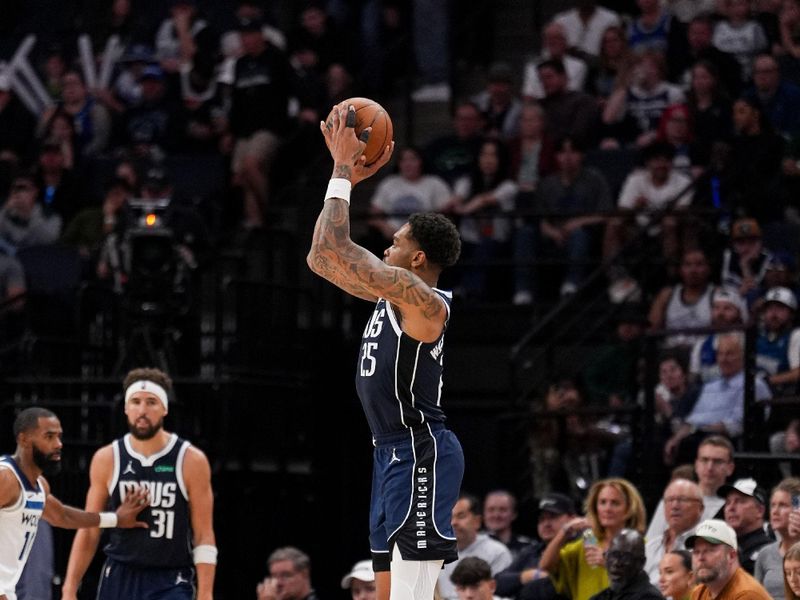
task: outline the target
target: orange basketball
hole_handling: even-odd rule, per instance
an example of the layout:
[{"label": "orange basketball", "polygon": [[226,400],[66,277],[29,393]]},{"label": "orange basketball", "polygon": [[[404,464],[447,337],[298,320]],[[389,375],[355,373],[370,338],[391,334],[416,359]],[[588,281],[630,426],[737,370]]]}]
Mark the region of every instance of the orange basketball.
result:
[{"label": "orange basketball", "polygon": [[[355,134],[360,135],[362,131],[368,127],[373,127],[364,152],[366,159],[366,165],[371,165],[379,159],[385,147],[393,141],[393,126],[387,111],[379,104],[371,99],[360,97],[354,97],[344,101],[355,108],[356,115]],[[326,124],[332,124],[332,113],[326,118]]]}]

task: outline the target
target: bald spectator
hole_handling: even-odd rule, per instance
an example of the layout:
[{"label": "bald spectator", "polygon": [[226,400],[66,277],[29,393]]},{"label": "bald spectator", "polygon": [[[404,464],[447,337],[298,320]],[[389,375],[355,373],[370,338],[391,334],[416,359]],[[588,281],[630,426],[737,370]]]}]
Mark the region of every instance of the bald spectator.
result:
[{"label": "bald spectator", "polygon": [[[543,41],[541,54],[537,61],[548,60],[557,60],[562,62],[567,76],[567,88],[572,91],[580,91],[584,89],[588,72],[588,67],[584,61],[568,53],[569,45],[565,28],[560,22],[552,22],[545,26],[542,35]],[[536,66],[536,61],[531,61],[526,64],[522,89],[523,96],[528,99],[540,99],[546,96],[546,92]]]},{"label": "bald spectator", "polygon": [[484,499],[483,508],[483,521],[486,531],[496,540],[506,545],[514,558],[523,550],[531,545],[532,541],[529,537],[516,534],[513,530],[513,524],[518,517],[517,508],[517,499],[512,493],[506,490],[496,490],[488,493]]},{"label": "bald spectator", "polygon": [[[747,319],[747,308],[744,300],[735,288],[723,286],[715,289],[711,299],[711,328],[725,328],[744,324]],[[691,376],[700,382],[705,383],[719,377],[719,369],[717,365],[717,350],[719,334],[713,333],[696,342],[692,350],[689,369]]]},{"label": "bald spectator", "polygon": [[[718,490],[733,472],[735,467],[733,459],[734,448],[729,439],[719,435],[710,435],[702,440],[698,448],[694,464],[694,469],[703,498],[703,520],[721,516],[724,500],[717,495]],[[646,534],[646,539],[652,539],[657,536],[667,528],[663,497],[654,513]]]},{"label": "bald spectator", "polygon": [[777,60],[769,54],[761,54],[755,58],[753,65],[753,85],[746,95],[758,101],[772,126],[776,131],[787,137],[794,134],[800,126],[800,87],[793,83],[782,78]]},{"label": "bald spectator", "polygon": [[751,478],[737,480],[731,485],[725,485],[720,488],[718,494],[725,499],[724,521],[736,532],[740,564],[750,575],[754,574],[755,564],[761,549],[774,541],[774,537],[766,532],[764,515],[767,502],[767,495],[765,490],[758,486],[757,482]]},{"label": "bald spectator", "polygon": [[759,600],[767,600],[771,597],[762,586],[739,565],[736,534],[724,521],[713,519],[705,521],[699,525],[694,535],[688,538],[686,544],[692,551],[692,565],[697,585],[692,592],[691,600],[732,600],[736,599]]},{"label": "bald spectator", "polygon": [[646,561],[644,569],[653,585],[657,585],[659,580],[659,564],[664,555],[674,550],[686,550],[685,542],[702,519],[704,509],[702,492],[699,486],[692,481],[685,479],[673,479],[666,488],[662,498],[666,515],[667,529],[660,535],[648,539],[645,547]]},{"label": "bald spectator", "polygon": [[[718,433],[734,438],[742,434],[744,423],[744,355],[743,336],[736,333],[729,333],[720,337],[717,357],[721,377],[704,385],[697,401],[691,412],[677,431],[664,447],[665,461],[670,465],[675,458],[679,464],[686,455],[694,452],[692,447],[703,436],[710,433]],[[760,401],[771,398],[772,394],[767,386],[762,380],[757,378],[755,382],[755,398]]]}]

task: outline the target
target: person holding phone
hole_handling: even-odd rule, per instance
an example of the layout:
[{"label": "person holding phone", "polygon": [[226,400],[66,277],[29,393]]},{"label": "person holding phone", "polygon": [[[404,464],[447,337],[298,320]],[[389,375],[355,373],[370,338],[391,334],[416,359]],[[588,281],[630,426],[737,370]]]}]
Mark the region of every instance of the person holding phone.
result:
[{"label": "person holding phone", "polygon": [[784,592],[784,557],[791,546],[800,541],[800,478],[785,478],[772,490],[769,506],[769,521],[772,529],[778,534],[779,540],[762,548],[758,555],[755,564],[754,576],[767,590],[773,598],[780,598]]}]

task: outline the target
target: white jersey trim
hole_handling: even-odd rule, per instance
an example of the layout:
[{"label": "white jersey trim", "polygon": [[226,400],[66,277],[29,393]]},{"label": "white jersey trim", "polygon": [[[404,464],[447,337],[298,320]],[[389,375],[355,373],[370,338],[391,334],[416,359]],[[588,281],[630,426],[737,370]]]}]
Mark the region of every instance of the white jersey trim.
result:
[{"label": "white jersey trim", "polygon": [[395,333],[399,338],[403,333],[398,321],[397,320],[390,302],[384,299],[386,307],[387,314],[389,317],[390,322]]},{"label": "white jersey trim", "polygon": [[438,449],[438,443],[431,429],[430,423],[427,423],[428,431],[434,445],[433,479],[433,498],[431,515],[432,513],[432,523],[435,530],[441,538],[449,540],[454,540],[457,538],[443,535],[441,531],[439,531],[436,520],[436,495],[437,479]]},{"label": "white jersey trim", "polygon": [[113,463],[112,477],[109,482],[108,487],[109,496],[113,496],[113,492],[118,483],[120,474],[120,450],[117,442],[112,443]]},{"label": "white jersey trim", "polygon": [[[418,342],[416,350],[413,370],[411,379],[409,392],[411,397],[411,404],[412,408],[416,408],[415,403],[414,383],[415,383],[417,371],[419,363],[419,359],[420,351],[422,347],[422,342]],[[420,423],[425,423],[426,421],[424,413],[421,410],[417,409],[420,415]],[[400,342],[398,340],[398,347]]]},{"label": "white jersey trim", "polygon": [[188,502],[189,498],[183,475],[183,467],[185,455],[191,445],[188,441],[184,441],[178,453],[175,472],[178,485],[183,495],[184,499]]},{"label": "white jersey trim", "polygon": [[174,446],[178,439],[178,434],[172,433],[168,442],[163,448],[154,454],[148,457],[146,457],[135,451],[130,444],[131,434],[126,434],[123,439],[127,453],[137,459],[143,467],[152,467],[156,461],[170,452]]}]

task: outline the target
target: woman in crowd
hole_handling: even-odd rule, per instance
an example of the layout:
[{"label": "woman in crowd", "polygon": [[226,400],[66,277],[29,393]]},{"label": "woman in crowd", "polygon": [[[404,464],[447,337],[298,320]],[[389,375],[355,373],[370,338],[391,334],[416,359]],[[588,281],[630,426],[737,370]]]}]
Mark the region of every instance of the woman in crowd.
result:
[{"label": "woman in crowd", "polygon": [[[800,542],[800,512],[792,508],[792,498],[800,495],[800,479],[794,478],[785,478],[772,491],[769,508],[769,519],[771,528],[778,534],[779,540],[762,548],[755,563],[755,577],[765,588],[773,598],[778,598],[782,595],[784,582],[783,571],[783,562],[788,551],[795,543]],[[790,525],[790,517],[793,513],[795,522]]]},{"label": "woman in crowd", "polygon": [[663,596],[669,600],[688,600],[691,595],[692,588],[694,584],[694,574],[692,568],[692,560],[691,553],[686,550],[673,550],[666,553],[659,564],[659,579],[658,586]]},{"label": "woman in crowd", "polygon": [[589,492],[586,502],[586,517],[577,518],[567,523],[549,543],[540,560],[539,568],[551,574],[557,592],[573,600],[586,600],[610,585],[604,561],[604,553],[613,537],[623,528],[635,529],[643,534],[646,526],[646,516],[643,502],[639,493],[631,483],[621,478],[610,478],[595,482]]},{"label": "woman in crowd", "polygon": [[604,103],[618,87],[626,87],[635,58],[628,45],[624,30],[619,26],[612,26],[605,30],[602,37],[600,53],[596,67],[590,77],[590,85],[594,94]]},{"label": "woman in crowd", "polygon": [[786,600],[800,600],[800,543],[792,545],[784,556],[783,564],[784,580],[784,595]]}]

